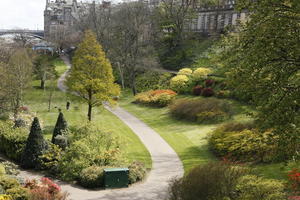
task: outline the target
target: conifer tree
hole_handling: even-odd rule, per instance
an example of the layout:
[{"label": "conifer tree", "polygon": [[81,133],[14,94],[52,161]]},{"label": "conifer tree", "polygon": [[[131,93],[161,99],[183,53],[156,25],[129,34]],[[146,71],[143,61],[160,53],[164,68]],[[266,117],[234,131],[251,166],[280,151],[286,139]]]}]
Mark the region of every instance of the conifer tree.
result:
[{"label": "conifer tree", "polygon": [[102,105],[103,102],[112,102],[114,96],[118,96],[120,92],[120,87],[114,83],[114,77],[112,71],[112,67],[110,61],[106,57],[101,45],[97,42],[95,34],[91,31],[86,31],[82,42],[80,43],[73,59],[72,68],[68,77],[67,78],[67,85],[70,91],[75,93],[83,99],[88,105],[88,120],[91,121],[92,117],[92,109],[93,107]]},{"label": "conifer tree", "polygon": [[31,128],[26,144],[21,160],[21,163],[22,167],[27,168],[34,168],[38,166],[38,160],[39,156],[43,154],[43,153],[47,148],[47,143],[44,139],[42,135],[42,130],[41,130],[39,121],[37,117],[35,117],[33,122]]},{"label": "conifer tree", "polygon": [[68,126],[67,121],[66,121],[62,112],[60,112],[53,132],[52,141],[53,144],[55,140],[55,138],[58,134],[59,135],[63,135],[63,133],[67,131]]}]

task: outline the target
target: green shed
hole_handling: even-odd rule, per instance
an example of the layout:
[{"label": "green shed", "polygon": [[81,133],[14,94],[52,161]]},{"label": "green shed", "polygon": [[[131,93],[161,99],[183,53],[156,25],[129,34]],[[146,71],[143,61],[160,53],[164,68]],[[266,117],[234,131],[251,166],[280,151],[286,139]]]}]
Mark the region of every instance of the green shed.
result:
[{"label": "green shed", "polygon": [[104,169],[104,180],[105,188],[121,188],[128,187],[129,183],[129,169],[127,168],[106,168],[108,169]]}]

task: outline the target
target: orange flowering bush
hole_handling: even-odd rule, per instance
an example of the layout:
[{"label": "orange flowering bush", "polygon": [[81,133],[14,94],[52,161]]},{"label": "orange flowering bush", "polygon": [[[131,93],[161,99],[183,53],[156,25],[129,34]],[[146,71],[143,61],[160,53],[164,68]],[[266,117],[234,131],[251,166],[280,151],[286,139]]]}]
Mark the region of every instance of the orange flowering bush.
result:
[{"label": "orange flowering bush", "polygon": [[177,94],[177,93],[172,90],[151,90],[149,91],[137,94],[135,97],[135,102],[138,103],[149,105],[157,106],[162,107],[166,106],[174,99]]}]

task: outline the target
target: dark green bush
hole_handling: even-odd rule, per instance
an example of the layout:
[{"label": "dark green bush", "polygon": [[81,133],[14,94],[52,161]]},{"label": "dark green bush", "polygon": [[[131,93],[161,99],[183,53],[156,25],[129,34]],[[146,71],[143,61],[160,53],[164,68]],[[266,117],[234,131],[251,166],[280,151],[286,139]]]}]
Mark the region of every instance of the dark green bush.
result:
[{"label": "dark green bush", "polygon": [[79,184],[86,188],[96,188],[103,187],[104,185],[104,167],[94,166],[90,166],[90,167],[83,169],[79,177]]},{"label": "dark green bush", "polygon": [[231,159],[243,161],[268,162],[273,161],[276,157],[278,137],[270,131],[261,132],[254,128],[252,124],[229,123],[222,126],[214,131],[209,139],[209,145],[212,150],[216,155],[221,157],[225,156],[229,156]]},{"label": "dark green bush", "polygon": [[140,162],[136,161],[132,163],[131,163],[129,167],[128,166],[129,170],[129,180],[130,184],[132,184],[139,181],[143,180],[146,175],[146,171],[147,172],[144,164]]},{"label": "dark green bush", "polygon": [[52,143],[56,142],[55,141],[56,136],[65,134],[66,133],[68,129],[68,125],[66,121],[62,112],[60,112],[54,129],[52,139]]},{"label": "dark green bush", "polygon": [[237,166],[232,166],[232,165],[220,162],[206,164],[193,168],[187,175],[182,178],[178,179],[174,179],[171,183],[169,189],[169,195],[168,200],[209,200],[232,199],[234,195],[233,191],[235,190],[235,187],[239,178],[248,173],[249,171],[248,169]]},{"label": "dark green bush", "polygon": [[67,148],[68,144],[68,140],[67,136],[62,135],[58,135],[54,138],[54,142],[53,143],[58,146],[63,150],[65,150]]},{"label": "dark green bush", "polygon": [[151,90],[164,89],[168,89],[169,87],[169,81],[172,75],[169,73],[165,73],[150,71],[149,71],[139,75],[136,79],[136,87],[138,92],[143,92]]},{"label": "dark green bush", "polygon": [[0,152],[4,153],[7,157],[16,161],[19,161],[21,157],[23,149],[26,143],[26,140],[28,136],[28,133],[26,129],[22,128],[13,128],[13,124],[9,122],[0,121]]},{"label": "dark green bush", "polygon": [[23,154],[21,159],[21,163],[22,167],[27,168],[34,168],[38,166],[39,164],[39,156],[40,156],[47,150],[48,146],[47,142],[44,140],[40,126],[38,118],[35,117],[31,127],[30,133],[25,146]]},{"label": "dark green bush", "polygon": [[226,101],[213,98],[208,98],[210,99],[179,99],[175,101],[169,106],[171,115],[179,119],[184,119],[192,121],[197,121],[203,123],[212,123],[222,121],[231,117],[232,113],[232,106],[227,102]]}]

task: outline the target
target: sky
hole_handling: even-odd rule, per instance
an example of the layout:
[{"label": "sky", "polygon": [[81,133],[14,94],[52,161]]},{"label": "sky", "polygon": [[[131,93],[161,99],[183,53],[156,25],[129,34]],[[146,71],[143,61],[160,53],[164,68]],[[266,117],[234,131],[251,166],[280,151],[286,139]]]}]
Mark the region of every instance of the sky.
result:
[{"label": "sky", "polygon": [[43,12],[45,8],[46,2],[46,0],[0,0],[0,29],[10,29],[15,28],[30,29],[34,30],[39,29],[43,29]]}]

